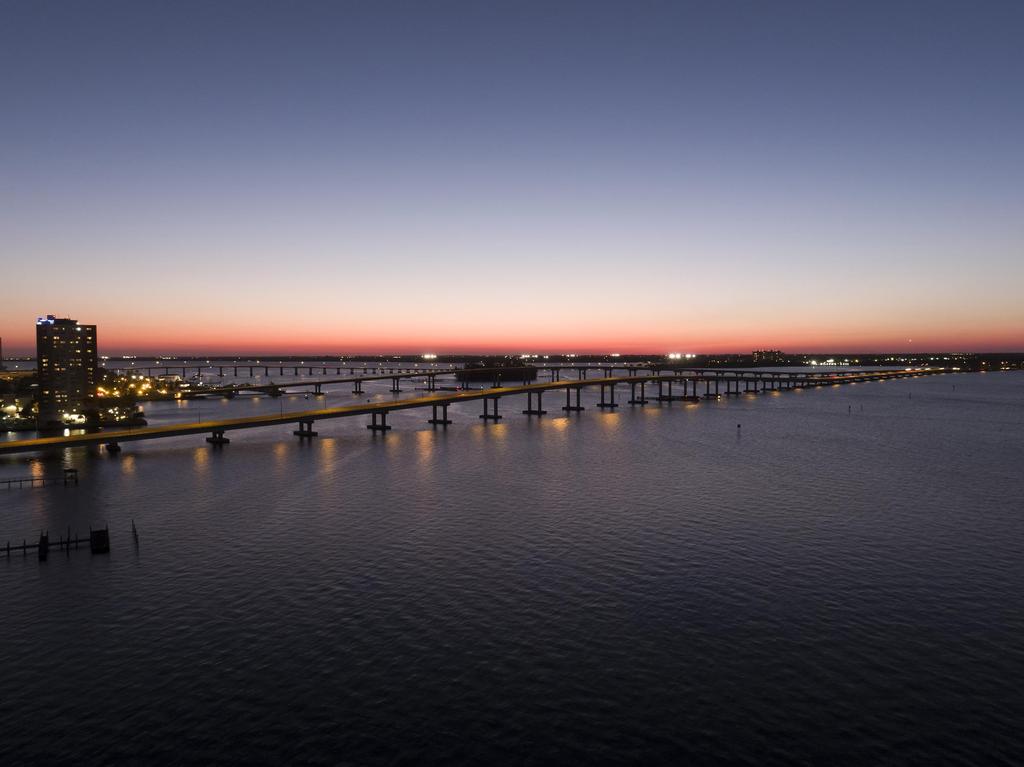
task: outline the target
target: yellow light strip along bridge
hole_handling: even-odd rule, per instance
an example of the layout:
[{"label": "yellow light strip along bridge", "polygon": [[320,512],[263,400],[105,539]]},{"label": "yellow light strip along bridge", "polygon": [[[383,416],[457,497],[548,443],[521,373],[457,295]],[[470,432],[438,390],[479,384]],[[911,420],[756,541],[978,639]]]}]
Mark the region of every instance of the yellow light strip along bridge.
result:
[{"label": "yellow light strip along bridge", "polygon": [[542,397],[545,392],[565,389],[566,403],[561,409],[568,412],[585,410],[580,403],[580,391],[586,387],[600,387],[601,397],[598,408],[616,408],[616,386],[630,386],[629,405],[647,404],[647,384],[656,384],[659,392],[651,398],[660,402],[679,400],[700,401],[698,387],[704,386],[704,398],[712,398],[844,384],[905,378],[954,372],[947,369],[924,368],[908,370],[838,373],[815,376],[764,373],[709,377],[703,375],[665,374],[562,381],[493,388],[323,409],[144,428],[0,442],[0,453],[20,453],[104,444],[109,452],[120,452],[120,443],[207,433],[207,442],[216,445],[228,444],[227,431],[290,424],[299,425],[294,434],[302,438],[315,438],[314,423],[318,420],[366,415],[372,418],[367,428],[374,431],[388,431],[387,416],[392,411],[431,407],[432,416],[427,423],[444,426],[452,423],[446,415],[450,405],[468,401],[483,401],[482,420],[499,420],[498,401],[504,397],[522,394],[527,395],[527,408],[522,413],[543,416]]}]

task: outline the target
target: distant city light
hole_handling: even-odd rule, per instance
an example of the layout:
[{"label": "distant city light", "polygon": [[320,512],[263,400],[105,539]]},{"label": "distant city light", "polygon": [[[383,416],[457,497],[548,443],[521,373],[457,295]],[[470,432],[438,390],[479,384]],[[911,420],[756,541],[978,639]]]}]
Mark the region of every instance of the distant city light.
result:
[{"label": "distant city light", "polygon": [[426,353],[421,356],[425,360],[435,360],[437,357],[437,355],[433,353]]}]

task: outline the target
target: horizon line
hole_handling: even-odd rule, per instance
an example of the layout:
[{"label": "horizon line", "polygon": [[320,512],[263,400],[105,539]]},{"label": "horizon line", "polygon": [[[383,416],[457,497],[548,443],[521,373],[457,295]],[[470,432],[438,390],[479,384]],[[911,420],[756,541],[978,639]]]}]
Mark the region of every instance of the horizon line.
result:
[{"label": "horizon line", "polygon": [[[755,352],[776,352],[786,356],[844,356],[894,356],[1003,354],[1024,355],[1024,349],[942,349],[902,350],[884,349],[868,351],[805,350],[789,351],[765,347],[747,351],[679,352],[652,351],[634,352],[581,351],[577,352],[535,352],[482,350],[460,351],[423,351],[325,352],[247,351],[243,350],[227,351],[198,351],[186,353],[156,352],[118,352],[99,355],[101,359],[129,359],[133,358],[152,359],[244,359],[249,362],[264,358],[317,359],[359,359],[365,357],[423,357],[428,354],[443,357],[501,356],[522,358],[553,357],[615,357],[628,358],[651,357],[667,357],[671,354],[689,354],[696,358],[721,356],[734,357],[750,356]],[[5,354],[2,359],[35,359],[34,353],[27,354],[17,349],[14,354]]]}]

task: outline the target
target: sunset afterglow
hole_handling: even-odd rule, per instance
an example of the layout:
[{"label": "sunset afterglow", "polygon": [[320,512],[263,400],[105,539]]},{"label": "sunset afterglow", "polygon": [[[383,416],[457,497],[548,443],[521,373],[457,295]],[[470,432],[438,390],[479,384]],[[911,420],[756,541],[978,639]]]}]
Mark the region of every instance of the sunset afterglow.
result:
[{"label": "sunset afterglow", "polygon": [[531,351],[745,351],[765,345],[793,350],[1014,349],[1024,340],[1019,288],[1023,283],[1019,68],[990,62],[1019,59],[1019,38],[998,17],[957,19],[850,4],[827,23],[793,6],[750,21],[724,9],[662,5],[646,14],[615,5],[587,4],[565,29],[539,5],[465,11],[451,24],[419,4],[404,9],[397,26],[362,5],[265,6],[238,17],[231,2],[205,6],[201,25],[168,7],[74,5],[52,21],[14,11],[0,28],[7,62],[0,77],[5,109],[0,211],[5,283],[0,328],[8,353],[30,353],[33,317],[53,312],[98,324],[104,353]]}]

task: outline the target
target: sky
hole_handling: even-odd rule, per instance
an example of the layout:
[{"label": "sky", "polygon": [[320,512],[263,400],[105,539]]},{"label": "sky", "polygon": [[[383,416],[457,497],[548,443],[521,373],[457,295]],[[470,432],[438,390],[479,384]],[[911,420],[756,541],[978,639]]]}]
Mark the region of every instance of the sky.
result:
[{"label": "sky", "polygon": [[49,313],[97,324],[101,353],[638,352],[1024,350],[1024,2],[930,2],[518,1],[213,2],[0,0],[0,330],[6,355],[33,351],[35,317]]}]

